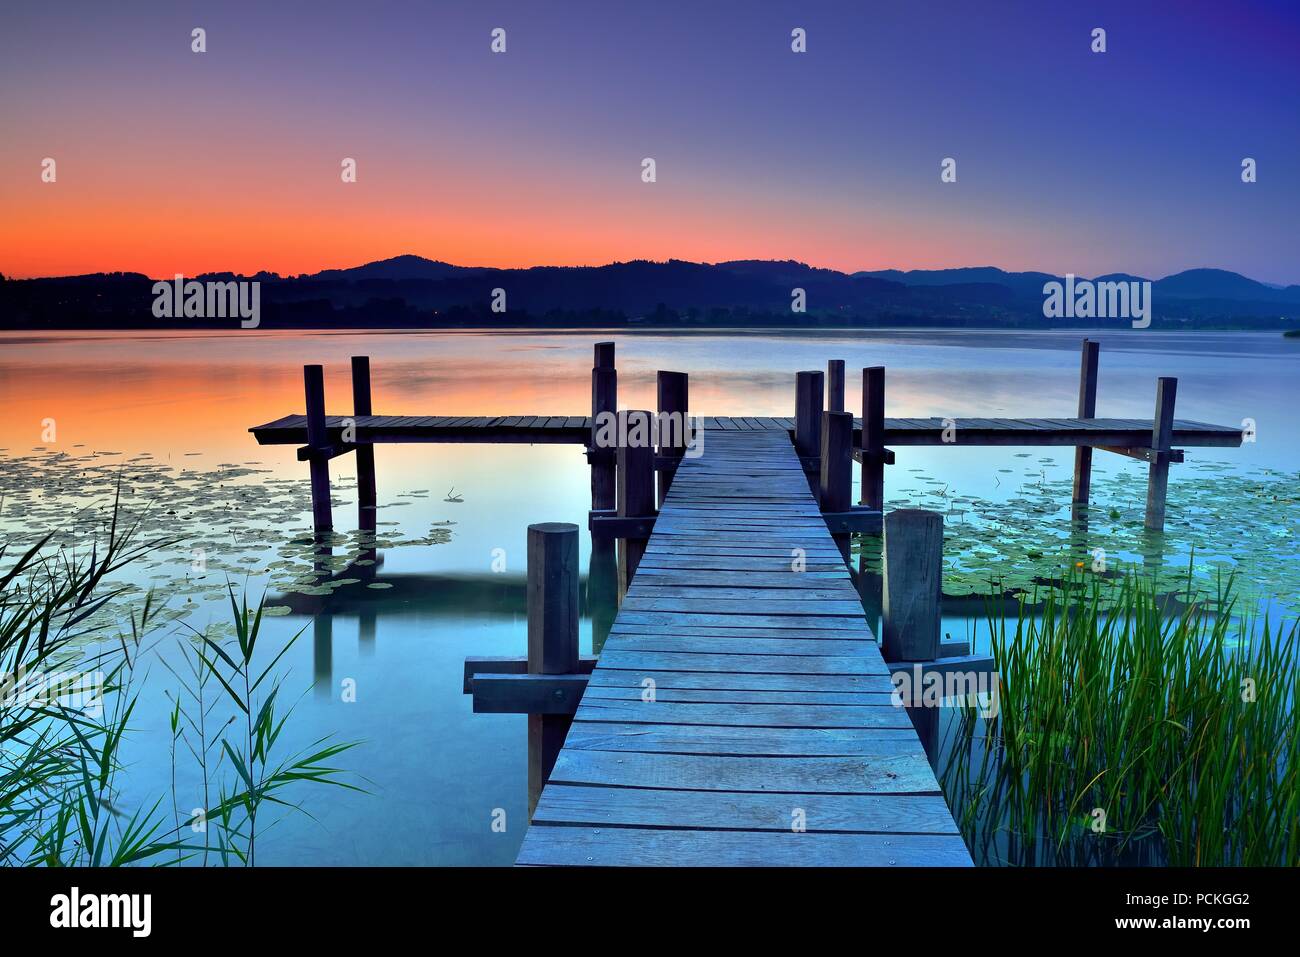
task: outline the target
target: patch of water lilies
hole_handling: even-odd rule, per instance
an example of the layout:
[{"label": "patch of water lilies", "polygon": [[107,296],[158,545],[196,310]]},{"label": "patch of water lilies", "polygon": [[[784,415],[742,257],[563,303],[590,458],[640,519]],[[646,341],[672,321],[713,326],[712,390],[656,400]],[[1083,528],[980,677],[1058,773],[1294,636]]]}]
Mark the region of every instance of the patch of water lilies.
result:
[{"label": "patch of water lilies", "polygon": [[[1300,476],[1267,468],[1245,472],[1223,463],[1186,463],[1171,473],[1165,532],[1156,535],[1143,527],[1147,475],[1143,464],[1124,460],[1104,471],[1095,468],[1090,505],[1075,521],[1071,513],[1072,480],[1066,462],[1039,456],[1015,483],[1006,479],[1007,498],[995,499],[963,494],[957,485],[926,476],[922,469],[907,471],[885,508],[913,507],[937,510],[945,515],[944,586],[945,594],[980,596],[995,592],[1024,593],[1059,580],[1059,570],[1068,566],[1093,574],[1115,587],[1122,579],[1121,569],[1137,567],[1168,591],[1176,590],[1190,565],[1195,582],[1208,587],[1225,572],[1233,575],[1239,602],[1271,602],[1279,611],[1300,612]],[[866,545],[867,565],[878,571],[879,548]]]},{"label": "patch of water lilies", "polygon": [[[102,540],[117,505],[119,522],[136,525],[142,538],[169,540],[130,570],[116,599],[98,611],[95,624],[112,625],[127,603],[151,588],[175,597],[166,614],[181,620],[213,601],[226,602],[228,583],[257,582],[258,588],[286,594],[328,595],[341,588],[377,586],[349,572],[372,566],[374,552],[402,547],[439,545],[451,540],[453,521],[436,523],[423,534],[401,532],[399,522],[377,520],[389,508],[399,508],[428,496],[428,490],[417,490],[378,506],[374,531],[337,532],[318,542],[311,531],[309,490],[302,480],[276,478],[258,462],[222,463],[208,469],[197,465],[198,453],[188,453],[180,465],[145,453],[126,458],[119,452],[37,450],[27,455],[0,455],[0,536],[17,549],[52,531],[51,547],[78,550]],[[347,493],[350,480],[341,477],[332,484],[336,493]],[[265,615],[288,614],[286,606],[268,606]]]}]

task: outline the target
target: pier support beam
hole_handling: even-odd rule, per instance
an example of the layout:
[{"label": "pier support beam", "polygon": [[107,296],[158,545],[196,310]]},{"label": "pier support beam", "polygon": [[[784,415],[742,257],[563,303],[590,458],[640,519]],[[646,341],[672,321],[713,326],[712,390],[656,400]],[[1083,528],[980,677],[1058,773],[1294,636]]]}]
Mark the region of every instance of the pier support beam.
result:
[{"label": "pier support beam", "polygon": [[[796,373],[795,446],[806,473],[812,476],[819,474],[818,458],[821,448],[821,432],[824,392],[824,374],[818,371],[802,371]],[[816,487],[814,479],[810,484]]]},{"label": "pier support beam", "polygon": [[906,708],[928,756],[933,757],[938,744],[939,708],[945,698],[997,694],[997,678],[991,656],[971,654],[967,643],[942,641],[942,560],[943,516],[936,512],[908,508],[889,513],[884,520],[884,596],[881,652],[889,666],[901,702]]},{"label": "pier support beam", "polygon": [[[528,675],[533,676],[573,676],[578,670],[578,629],[579,607],[578,582],[578,526],[568,523],[541,523],[528,526],[527,546]],[[572,721],[570,714],[530,714],[528,743],[529,763],[529,817],[553,768]],[[573,689],[557,688],[551,696],[573,695],[575,708],[586,682],[581,679],[581,686]]]},{"label": "pier support beam", "polygon": [[1177,379],[1172,377],[1160,377],[1157,381],[1156,403],[1154,412],[1147,500],[1146,505],[1145,528],[1155,531],[1164,531],[1169,466],[1172,458],[1172,440]]},{"label": "pier support beam", "polygon": [[[882,511],[884,504],[884,468],[888,461],[892,461],[892,455],[884,446],[885,367],[879,366],[862,368],[862,423],[859,444],[854,456],[860,464],[861,485],[859,503],[861,507]],[[868,619],[874,627],[878,622],[883,600],[882,589],[882,577],[873,567],[876,557],[880,555],[880,543],[877,538],[863,540],[859,559],[856,584]]]},{"label": "pier support beam", "polygon": [[882,635],[882,654],[887,661],[923,661],[937,659],[940,649],[943,519],[940,513],[919,509],[900,509],[887,514],[884,519],[884,593]]},{"label": "pier support beam", "polygon": [[[1098,377],[1099,343],[1085,338],[1082,342],[1078,412],[1079,418],[1094,418],[1096,414],[1096,404]],[[1072,500],[1072,518],[1077,521],[1085,517],[1090,495],[1090,484],[1093,449],[1088,446],[1077,446],[1075,453]]]},{"label": "pier support beam", "polygon": [[591,472],[591,506],[593,510],[612,510],[616,503],[616,450],[612,448],[598,448],[595,441],[599,419],[603,413],[614,414],[617,408],[617,374],[615,366],[615,342],[597,342],[594,348],[594,365],[592,372],[591,436],[588,443],[588,456]]},{"label": "pier support beam", "polygon": [[[358,524],[360,529],[373,532],[376,528],[376,510],[377,496],[374,451],[373,444],[357,444],[356,451],[358,514]],[[351,365],[354,419],[373,415],[372,405],[369,356],[352,356]]]},{"label": "pier support beam", "polygon": [[323,367],[319,365],[305,365],[304,370],[308,446],[321,454],[312,455],[309,460],[314,530],[318,536],[332,531],[332,519],[327,451],[329,447],[325,418]]},{"label": "pier support beam", "polygon": [[[637,410],[620,412],[618,425],[619,445],[617,451],[617,515],[621,519],[654,517],[655,513],[654,448],[652,442],[652,416],[648,411]],[[619,596],[625,595],[645,551],[648,540],[648,532],[646,537],[627,537],[619,540]]]},{"label": "pier support beam", "polygon": [[861,463],[861,493],[860,504],[870,508],[883,509],[884,468],[887,457],[884,440],[885,367],[863,368],[861,448],[858,458]]},{"label": "pier support beam", "polygon": [[578,659],[578,629],[579,607],[578,582],[578,526],[570,523],[541,523],[528,526],[527,538],[527,597],[529,674],[567,674],[575,671]]},{"label": "pier support beam", "polygon": [[[849,511],[851,502],[853,415],[843,411],[825,411],[822,417],[820,456],[820,479],[817,498],[822,513],[844,513]],[[832,537],[847,565],[851,559],[851,533],[833,533]]]},{"label": "pier support beam", "polygon": [[527,659],[466,658],[464,691],[473,695],[474,713],[528,713],[529,818],[562,747],[595,660],[579,657],[578,629],[579,617],[578,526],[570,523],[541,523],[528,526],[527,549]]},{"label": "pier support beam", "polygon": [[666,371],[658,371],[657,378],[659,458],[671,461],[658,467],[657,505],[662,506],[680,461],[690,440],[688,410],[689,379],[686,373]]},{"label": "pier support beam", "polygon": [[826,399],[826,410],[832,412],[845,412],[845,360],[833,359],[828,361],[826,377],[827,386]]}]

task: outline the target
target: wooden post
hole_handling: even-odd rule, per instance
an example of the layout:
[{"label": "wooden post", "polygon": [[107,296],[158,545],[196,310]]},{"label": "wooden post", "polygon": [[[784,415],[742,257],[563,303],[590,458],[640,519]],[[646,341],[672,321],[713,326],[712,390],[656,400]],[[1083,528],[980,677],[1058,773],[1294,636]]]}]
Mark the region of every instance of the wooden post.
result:
[{"label": "wooden post", "polygon": [[[620,411],[618,425],[619,442],[617,454],[617,512],[619,517],[646,517],[655,515],[654,451],[652,440],[652,415],[647,411]],[[620,595],[625,594],[644,554],[648,538],[626,538],[619,541],[619,577]]]},{"label": "wooden post", "polygon": [[597,419],[602,413],[613,414],[617,411],[617,374],[615,364],[615,342],[597,342],[594,349],[594,366],[592,370],[592,410],[591,437],[589,441],[589,456],[591,463],[591,508],[603,510],[613,509],[616,504],[616,449],[597,449],[595,438],[598,425]]},{"label": "wooden post", "polygon": [[1153,455],[1150,463],[1145,526],[1149,530],[1164,531],[1168,478],[1177,386],[1177,379],[1172,377],[1160,377],[1157,381],[1157,389],[1151,445]]},{"label": "wooden post", "polygon": [[885,367],[863,368],[861,451],[861,505],[878,510],[883,509],[884,459],[884,419]]},{"label": "wooden post", "polygon": [[577,670],[579,605],[578,598],[578,526],[570,523],[541,523],[528,526],[527,534],[528,674],[568,674]]},{"label": "wooden post", "polygon": [[618,604],[618,565],[616,540],[606,535],[593,535],[591,539],[591,546],[586,596],[586,609],[591,620],[592,636],[592,654],[599,655],[616,619]]},{"label": "wooden post", "polygon": [[[528,675],[566,675],[578,672],[578,623],[579,617],[578,526],[570,523],[541,523],[528,526],[527,552]],[[528,725],[529,789],[529,810],[530,818],[543,787],[549,778],[572,721],[568,714],[530,714]]]},{"label": "wooden post", "polygon": [[804,460],[805,470],[814,474],[818,471],[811,463],[820,454],[824,388],[824,375],[818,371],[803,371],[796,374],[796,429],[795,442],[797,454]]},{"label": "wooden post", "polygon": [[828,361],[827,370],[827,397],[826,410],[833,412],[845,412],[845,364],[844,360],[833,359]]},{"label": "wooden post", "polygon": [[[1085,338],[1082,343],[1078,411],[1079,418],[1093,418],[1096,414],[1096,402],[1098,375],[1099,343]],[[1090,494],[1090,480],[1093,448],[1079,445],[1076,449],[1072,499],[1072,516],[1077,520],[1085,516]]]},{"label": "wooden post", "polygon": [[888,661],[932,661],[940,657],[943,519],[940,513],[918,509],[901,509],[888,513],[884,519],[884,589],[882,639],[882,655]]},{"label": "wooden post", "polygon": [[[861,487],[859,505],[883,512],[885,455],[884,439],[885,367],[877,366],[862,369],[862,426],[860,436]],[[875,559],[882,554],[880,538],[863,538],[859,561],[857,584],[867,617],[873,628],[878,625],[883,603],[883,576],[876,568]]]},{"label": "wooden post", "polygon": [[[851,506],[852,450],[853,417],[851,413],[840,411],[825,411],[823,415],[823,422],[821,432],[819,502],[821,512],[847,512]],[[846,564],[850,562],[851,533],[832,534]]]},{"label": "wooden post", "polygon": [[[688,396],[689,386],[687,373],[659,371],[657,375],[659,457],[680,460],[684,455],[686,446],[689,441]],[[662,506],[677,468],[676,464],[660,467],[658,474],[657,504]]]},{"label": "wooden post", "polygon": [[[376,526],[376,504],[377,500],[374,449],[372,444],[357,443],[355,454],[357,470],[358,506],[358,525],[363,530],[375,531]],[[352,356],[351,362],[354,415],[355,420],[372,415],[370,371],[369,357],[365,356]]]},{"label": "wooden post", "polygon": [[[324,399],[323,368],[319,365],[305,365],[304,370],[308,446],[324,453],[329,443],[326,428]],[[314,530],[318,536],[332,529],[328,459],[325,454],[317,454],[309,459]]]}]

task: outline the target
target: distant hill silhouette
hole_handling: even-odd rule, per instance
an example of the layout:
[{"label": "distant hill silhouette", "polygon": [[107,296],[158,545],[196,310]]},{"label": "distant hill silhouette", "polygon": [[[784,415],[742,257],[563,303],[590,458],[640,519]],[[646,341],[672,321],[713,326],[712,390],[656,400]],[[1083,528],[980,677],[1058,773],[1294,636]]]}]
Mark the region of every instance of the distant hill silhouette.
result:
[{"label": "distant hill silhouette", "polygon": [[[357,266],[289,277],[263,271],[249,277],[220,272],[191,278],[202,280],[248,279],[261,281],[262,328],[388,328],[661,326],[666,327],[843,327],[916,326],[1041,328],[1097,326],[1122,320],[1046,320],[1042,312],[1044,283],[1062,278],[1040,272],[1011,272],[990,266],[934,270],[873,270],[849,274],[794,261],[740,260],[715,263],[630,261],[592,267],[542,266],[520,269],[461,266],[410,254]],[[107,273],[82,276],[0,281],[0,329],[230,327],[232,320],[156,319],[151,312],[154,279],[133,273]],[[1276,287],[1221,269],[1191,269],[1152,282],[1156,325],[1166,327],[1291,328],[1300,318],[1300,286]],[[496,289],[505,290],[507,313],[493,312],[490,306]],[[794,289],[804,290],[806,313],[790,310]],[[1142,281],[1142,277],[1116,274],[1098,279]]]},{"label": "distant hill silhouette", "polygon": [[442,280],[453,276],[470,274],[481,271],[471,267],[463,267],[407,254],[346,269],[326,270],[299,278],[315,280],[340,280],[355,281],[365,279],[407,280]]}]

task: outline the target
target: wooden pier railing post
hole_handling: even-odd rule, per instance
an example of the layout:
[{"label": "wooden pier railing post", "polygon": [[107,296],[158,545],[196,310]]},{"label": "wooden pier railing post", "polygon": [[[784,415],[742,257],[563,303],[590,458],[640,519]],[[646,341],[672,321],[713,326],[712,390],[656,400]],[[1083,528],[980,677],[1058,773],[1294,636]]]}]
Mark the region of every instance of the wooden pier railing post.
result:
[{"label": "wooden pier railing post", "polygon": [[[1099,343],[1085,338],[1082,343],[1078,411],[1079,418],[1094,418],[1096,414],[1096,404],[1098,377]],[[1072,501],[1072,515],[1075,520],[1085,516],[1090,494],[1090,484],[1093,449],[1088,446],[1076,446]]]},{"label": "wooden pier railing post", "polygon": [[528,674],[567,674],[576,671],[578,659],[579,579],[578,564],[579,530],[577,525],[569,523],[541,523],[528,526],[527,533],[527,580]]},{"label": "wooden pier railing post", "polygon": [[617,409],[617,374],[615,364],[615,342],[596,342],[594,349],[594,365],[592,371],[591,437],[588,442],[588,453],[591,471],[591,507],[595,510],[606,510],[616,508],[616,452],[612,448],[597,448],[595,440],[599,417],[603,414],[614,414]]},{"label": "wooden pier railing post", "polygon": [[[374,449],[371,443],[358,443],[355,451],[357,472],[358,502],[358,524],[361,529],[373,531],[376,527],[376,504],[377,500]],[[372,406],[369,356],[352,356],[351,365],[354,417],[358,419],[373,414]]]},{"label": "wooden pier railing post", "polygon": [[861,451],[861,491],[860,504],[870,508],[883,509],[883,495],[885,459],[884,436],[885,368],[880,366],[863,368]]},{"label": "wooden pier railing post", "polygon": [[1178,379],[1171,377],[1160,377],[1157,381],[1157,390],[1153,424],[1145,521],[1145,527],[1150,530],[1163,531],[1165,521],[1168,475],[1171,458],[1174,413]]},{"label": "wooden pier railing post", "polygon": [[940,658],[943,519],[940,513],[918,509],[900,509],[887,514],[884,519],[884,592],[882,614],[882,655],[888,661],[931,661]]},{"label": "wooden pier railing post", "polygon": [[325,416],[323,370],[322,365],[305,365],[304,372],[308,445],[322,454],[313,455],[309,460],[314,530],[319,535],[332,530],[332,520],[327,449],[329,445]]},{"label": "wooden pier railing post", "polygon": [[946,696],[970,699],[985,694],[997,695],[997,677],[991,655],[973,654],[968,642],[942,640],[942,587],[943,515],[928,510],[904,509],[887,514],[884,520],[884,591],[880,650],[928,757],[933,758],[939,741],[939,706]]},{"label": "wooden pier railing post", "polygon": [[813,476],[820,472],[816,460],[820,453],[824,389],[824,375],[819,371],[801,371],[796,374],[796,391],[795,440],[796,450],[806,471]]},{"label": "wooden pier railing post", "polygon": [[845,412],[845,360],[833,359],[828,361],[827,368],[827,391],[826,410],[832,412]]},{"label": "wooden pier railing post", "polygon": [[[578,672],[579,570],[579,526],[569,523],[539,523],[527,527],[527,583],[528,675],[570,675]],[[549,778],[572,721],[570,714],[529,714],[528,752],[529,756],[529,809],[530,817],[543,787]]]},{"label": "wooden pier railing post", "polygon": [[[619,518],[641,518],[655,515],[654,447],[651,440],[653,423],[651,413],[641,410],[619,412],[617,462],[617,512]],[[619,579],[620,595],[625,594],[646,549],[648,537],[631,537],[619,539]]]},{"label": "wooden pier railing post", "polygon": [[[657,377],[659,455],[661,459],[681,460],[690,437],[687,433],[690,426],[688,415],[689,380],[687,373],[659,371]],[[657,504],[662,506],[677,468],[676,464],[663,464],[658,470],[658,483]]]},{"label": "wooden pier railing post", "polygon": [[[843,513],[849,511],[851,504],[853,415],[843,411],[825,411],[823,415],[820,454],[820,481],[817,498],[822,513]],[[834,533],[832,537],[839,549],[846,564],[851,560],[851,533]]]}]

